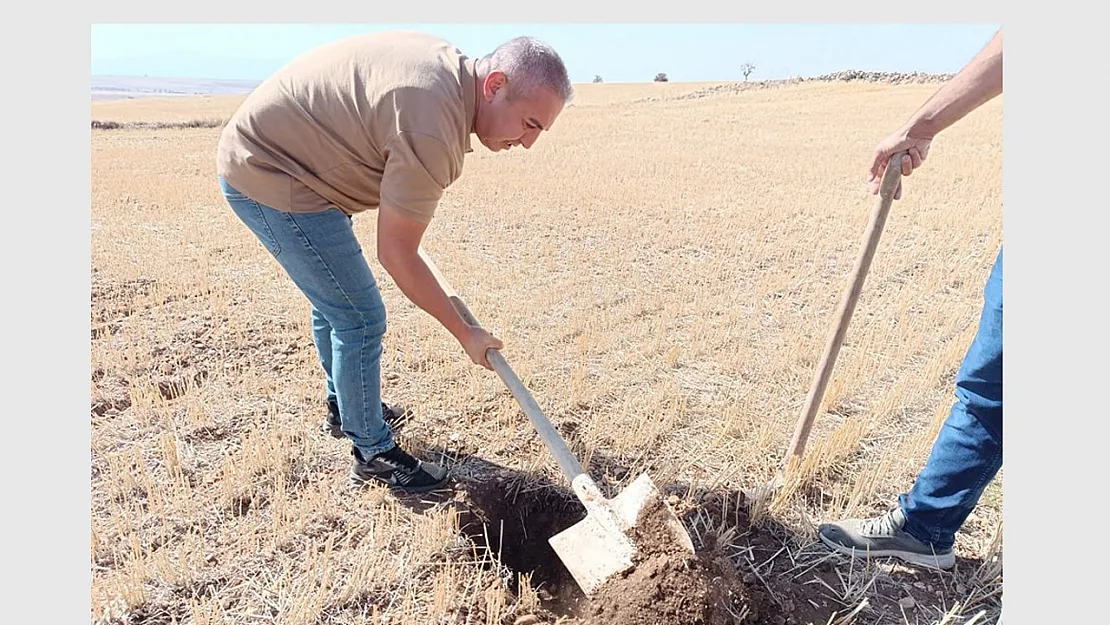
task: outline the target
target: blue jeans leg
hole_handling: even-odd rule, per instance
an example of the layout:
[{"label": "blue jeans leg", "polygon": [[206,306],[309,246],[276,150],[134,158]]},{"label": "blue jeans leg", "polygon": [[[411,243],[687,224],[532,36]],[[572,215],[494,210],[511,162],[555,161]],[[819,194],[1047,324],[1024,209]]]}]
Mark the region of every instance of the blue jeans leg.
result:
[{"label": "blue jeans leg", "polygon": [[321,310],[313,304],[311,308],[311,317],[313,341],[316,348],[320,363],[325,373],[325,384],[326,400],[338,402],[338,400],[332,368],[333,347],[331,337],[332,327]]},{"label": "blue jeans leg", "polygon": [[984,289],[984,303],[977,332],[957,374],[955,394],[957,398],[934,444],[929,458],[910,491],[899,496],[899,503],[906,517],[905,531],[919,540],[932,544],[937,551],[947,551],[954,543],[955,535],[977,503],[986,487],[1002,466],[1002,427],[1003,263],[1000,249]]},{"label": "blue jeans leg", "polygon": [[314,213],[288,213],[260,204],[239,192],[221,179],[220,185],[231,208],[260,241],[304,294],[312,306],[313,339],[327,378],[329,395],[333,392],[339,405],[343,431],[366,459],[395,446],[392,432],[382,417],[380,399],[380,361],[383,337],[386,329],[386,312],[376,281],[369,268],[348,216],[336,209]]}]

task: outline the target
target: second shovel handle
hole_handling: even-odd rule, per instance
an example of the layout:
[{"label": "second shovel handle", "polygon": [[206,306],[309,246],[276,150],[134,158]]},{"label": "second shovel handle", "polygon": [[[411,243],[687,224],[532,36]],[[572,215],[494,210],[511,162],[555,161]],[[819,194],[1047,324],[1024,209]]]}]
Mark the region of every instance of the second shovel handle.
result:
[{"label": "second shovel handle", "polygon": [[815,417],[821,402],[872,260],[876,250],[896,191],[901,178],[901,159],[905,152],[898,152],[890,157],[880,184],[879,199],[872,213],[865,235],[863,244],[859,252],[848,289],[844,292],[832,326],[827,336],[823,354],[797,422],[784,464],[789,464],[792,458],[801,458]]},{"label": "second shovel handle", "polygon": [[[552,424],[543,413],[541,409],[525,386],[509,365],[499,350],[490,348],[486,353],[487,359],[528,417],[533,426],[556,460],[570,484],[585,471]],[[450,283],[422,248],[418,252],[462,318],[470,325],[480,327],[479,323],[462,298],[453,288]]]}]

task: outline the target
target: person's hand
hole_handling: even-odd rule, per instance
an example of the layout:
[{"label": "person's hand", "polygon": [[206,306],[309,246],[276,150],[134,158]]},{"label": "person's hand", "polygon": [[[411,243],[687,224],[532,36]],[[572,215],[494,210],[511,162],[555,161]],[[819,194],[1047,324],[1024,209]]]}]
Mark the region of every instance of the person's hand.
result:
[{"label": "person's hand", "polygon": [[[912,137],[906,130],[899,130],[889,136],[879,143],[875,150],[871,167],[869,180],[870,190],[873,195],[878,194],[883,176],[891,156],[896,153],[903,151],[907,152],[895,166],[900,165],[902,176],[908,176],[926,160],[932,138]],[[900,180],[894,194],[894,199],[900,199],[902,187]]]},{"label": "person's hand", "polygon": [[501,350],[504,344],[499,339],[477,326],[470,326],[463,338],[461,342],[466,352],[474,363],[486,367],[487,369],[494,370],[486,357],[486,350],[490,348]]}]

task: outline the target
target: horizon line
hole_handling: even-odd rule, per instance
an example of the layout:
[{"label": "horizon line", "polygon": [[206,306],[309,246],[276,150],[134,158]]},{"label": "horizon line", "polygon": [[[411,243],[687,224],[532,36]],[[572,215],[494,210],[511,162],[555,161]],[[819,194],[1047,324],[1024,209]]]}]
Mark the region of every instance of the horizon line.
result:
[{"label": "horizon line", "polygon": [[[958,72],[932,72],[916,70],[906,71],[880,70],[871,70],[851,68],[809,75],[795,74],[782,78],[764,78],[760,79],[730,78],[689,80],[667,78],[667,82],[696,83],[719,82],[770,82],[804,78],[814,79],[834,76],[848,72],[854,72],[867,75],[884,75],[904,77],[952,77]],[[103,79],[120,78],[177,81],[196,81],[242,83],[253,83],[258,84],[267,80],[269,76],[265,78],[218,78],[199,76],[173,76],[142,74],[90,74],[90,79]],[[571,82],[579,85],[608,83],[613,84],[651,82],[663,82],[650,79],[605,81],[601,83],[586,81]]]}]

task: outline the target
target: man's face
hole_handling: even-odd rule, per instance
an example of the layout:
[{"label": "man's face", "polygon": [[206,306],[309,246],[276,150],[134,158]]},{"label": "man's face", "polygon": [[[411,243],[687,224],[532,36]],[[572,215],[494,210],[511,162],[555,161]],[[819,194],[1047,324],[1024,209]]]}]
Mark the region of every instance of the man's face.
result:
[{"label": "man's face", "polygon": [[505,74],[499,71],[492,71],[482,85],[483,106],[475,123],[475,132],[482,144],[492,151],[501,151],[519,144],[529,149],[538,138],[540,133],[550,128],[561,111],[564,104],[560,98],[548,89],[539,89],[530,97],[509,99],[509,86]]}]

